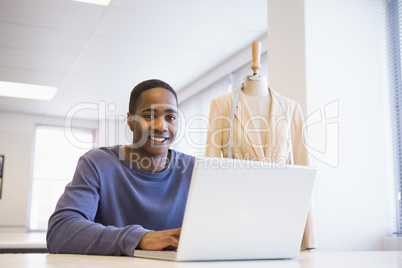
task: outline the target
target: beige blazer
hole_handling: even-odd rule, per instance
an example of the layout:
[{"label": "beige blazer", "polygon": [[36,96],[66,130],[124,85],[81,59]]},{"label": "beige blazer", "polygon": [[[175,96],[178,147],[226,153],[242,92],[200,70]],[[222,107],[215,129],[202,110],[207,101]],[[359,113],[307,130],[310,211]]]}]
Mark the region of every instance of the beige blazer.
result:
[{"label": "beige blazer", "polygon": [[[285,165],[290,163],[290,149],[293,144],[293,154],[294,164],[301,165],[309,165],[308,153],[303,145],[302,127],[304,120],[302,112],[298,103],[290,99],[277,94],[287,108],[291,125],[291,130],[289,133],[289,124],[286,120],[286,112],[282,107],[277,98],[270,92],[271,101],[269,117],[264,122],[268,129],[262,130],[267,132],[267,141],[261,141],[260,135],[253,122],[255,118],[261,121],[261,117],[253,117],[242,91],[241,91],[235,115],[232,142],[232,158],[260,161],[263,160]],[[212,100],[210,105],[209,122],[205,154],[206,156],[217,157],[227,157],[229,133],[229,118],[233,100],[236,90],[231,93],[227,94],[218,97]],[[301,250],[312,249],[317,248],[314,220],[314,213],[313,202],[311,204],[301,246]]]}]

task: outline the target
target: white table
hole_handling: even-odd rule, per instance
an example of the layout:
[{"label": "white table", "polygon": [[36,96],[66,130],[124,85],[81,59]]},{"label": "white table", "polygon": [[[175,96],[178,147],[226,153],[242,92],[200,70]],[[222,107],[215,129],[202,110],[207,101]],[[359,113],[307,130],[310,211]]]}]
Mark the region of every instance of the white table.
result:
[{"label": "white table", "polygon": [[198,262],[186,262],[180,263],[174,262],[143,259],[128,257],[90,256],[82,255],[37,254],[0,254],[0,267],[25,268],[75,268],[79,267],[92,268],[117,267],[122,268],[128,267],[143,268],[165,267],[172,268],[201,268],[205,267],[234,268],[268,268],[272,267],[279,268],[352,268],[393,268],[402,267],[402,252],[386,251],[368,252],[302,252],[298,259],[292,260],[241,261]]},{"label": "white table", "polygon": [[0,233],[0,253],[42,253],[47,252],[46,245],[46,233]]}]

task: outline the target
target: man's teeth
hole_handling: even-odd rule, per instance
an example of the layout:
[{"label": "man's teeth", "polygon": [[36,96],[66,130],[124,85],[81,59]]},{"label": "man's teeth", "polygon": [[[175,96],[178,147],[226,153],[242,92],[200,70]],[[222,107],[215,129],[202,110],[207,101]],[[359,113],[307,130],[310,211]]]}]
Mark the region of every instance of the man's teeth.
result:
[{"label": "man's teeth", "polygon": [[168,139],[166,138],[160,138],[152,137],[151,135],[150,139],[151,137],[151,140],[158,142],[162,142]]}]

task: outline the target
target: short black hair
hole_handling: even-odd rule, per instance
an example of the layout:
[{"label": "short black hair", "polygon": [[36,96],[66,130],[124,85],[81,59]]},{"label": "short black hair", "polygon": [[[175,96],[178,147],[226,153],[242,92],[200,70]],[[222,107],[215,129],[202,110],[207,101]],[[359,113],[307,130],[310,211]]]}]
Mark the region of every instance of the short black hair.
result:
[{"label": "short black hair", "polygon": [[176,103],[178,102],[177,95],[174,89],[167,83],[161,80],[155,79],[150,79],[152,80],[147,80],[142,82],[135,86],[131,92],[129,104],[129,112],[130,114],[134,114],[138,106],[138,104],[140,100],[140,95],[145,91],[154,88],[160,87],[172,92],[175,97],[176,101]]}]

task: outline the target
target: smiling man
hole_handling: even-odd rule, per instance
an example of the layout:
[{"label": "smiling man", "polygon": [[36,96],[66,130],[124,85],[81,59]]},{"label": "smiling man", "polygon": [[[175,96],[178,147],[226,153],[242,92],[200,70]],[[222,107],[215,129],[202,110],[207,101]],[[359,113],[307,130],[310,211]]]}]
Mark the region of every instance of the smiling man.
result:
[{"label": "smiling man", "polygon": [[136,248],[155,250],[177,247],[179,239],[184,212],[194,161],[194,157],[177,152],[169,148],[175,139],[178,127],[177,95],[170,85],[160,80],[148,80],[139,84],[132,90],[127,118],[128,125],[133,133],[133,143],[129,145],[106,147],[91,150],[80,158],[72,182],[67,185],[57,204],[56,209],[50,218],[47,235],[47,246],[50,253],[90,254],[103,255],[123,255],[132,256]]},{"label": "smiling man", "polygon": [[168,149],[174,140],[177,132],[178,123],[177,116],[177,99],[176,94],[172,88],[165,83],[161,88],[159,82],[151,86],[160,86],[154,88],[148,89],[149,80],[144,84],[140,84],[138,89],[133,91],[131,95],[129,111],[127,115],[129,127],[133,133],[133,144],[128,146],[123,146],[122,149],[126,157],[132,161],[130,162],[138,167],[138,168],[152,172],[160,172],[165,168],[165,164],[170,160],[170,152]]}]

